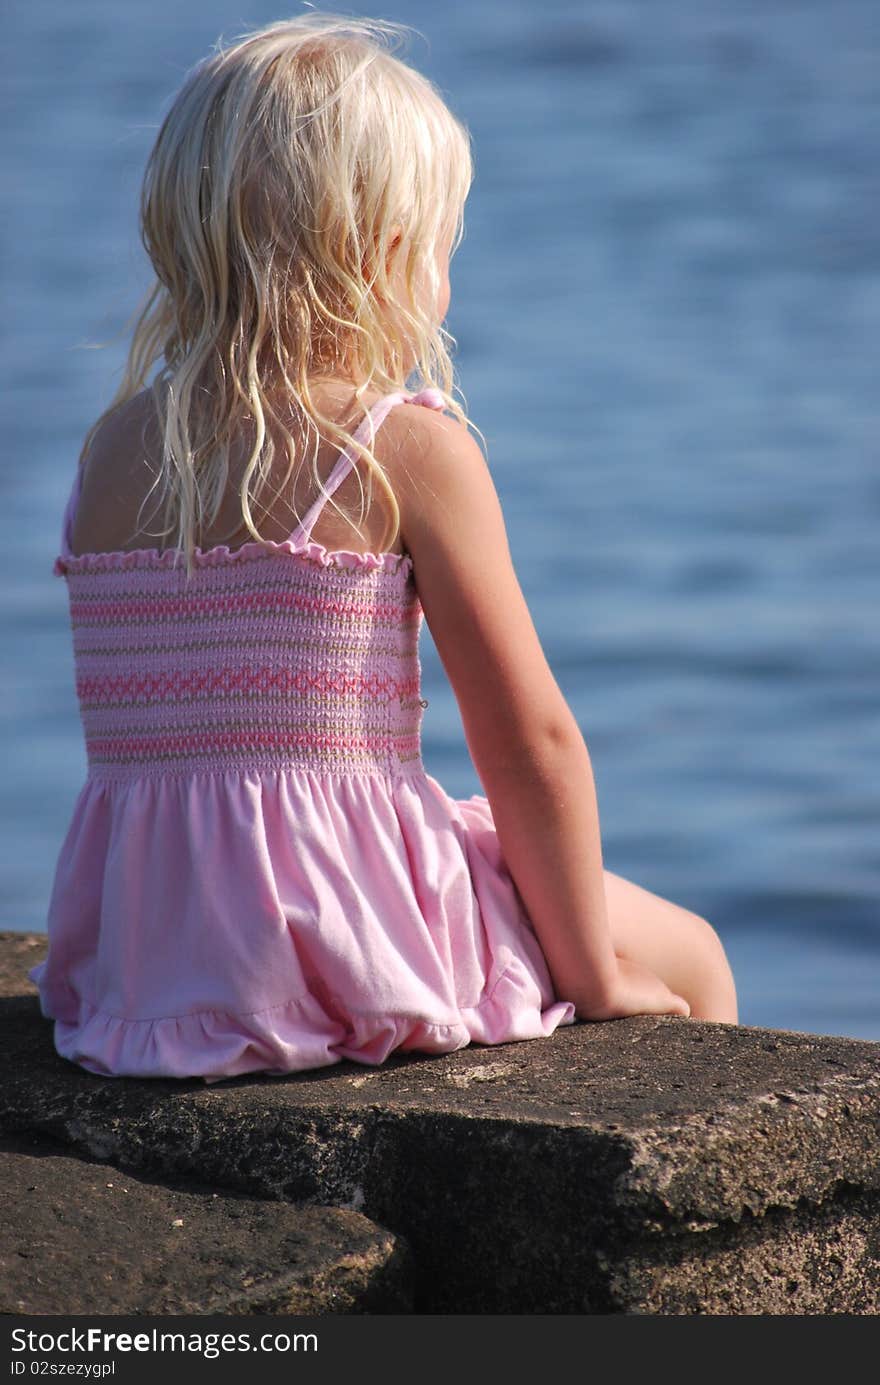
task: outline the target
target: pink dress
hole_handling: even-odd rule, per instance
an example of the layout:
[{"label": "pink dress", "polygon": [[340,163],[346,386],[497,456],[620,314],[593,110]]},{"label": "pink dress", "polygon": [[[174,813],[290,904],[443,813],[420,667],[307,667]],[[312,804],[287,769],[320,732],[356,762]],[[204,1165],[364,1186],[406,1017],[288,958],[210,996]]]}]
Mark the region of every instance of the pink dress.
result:
[{"label": "pink dress", "polygon": [[[96,1074],[218,1079],[257,1071],[275,1075],[351,1060],[377,1066],[394,1050],[443,1053],[465,1046],[538,1038],[574,1020],[574,1005],[556,997],[542,950],[502,857],[487,798],[451,799],[422,765],[419,638],[422,616],[410,556],[330,551],[308,537],[326,497],[321,495],[289,539],[199,550],[191,584],[176,549],[72,555],[70,545],[80,470],[63,517],[62,550],[52,571],[66,578],[88,772],[58,858],[48,910],[48,959],[31,970],[59,1054]],[[406,400],[442,410],[443,398],[433,389],[386,396],[364,417],[357,439],[371,436],[393,405]],[[354,462],[350,451],[341,454],[325,488],[332,494]]]}]

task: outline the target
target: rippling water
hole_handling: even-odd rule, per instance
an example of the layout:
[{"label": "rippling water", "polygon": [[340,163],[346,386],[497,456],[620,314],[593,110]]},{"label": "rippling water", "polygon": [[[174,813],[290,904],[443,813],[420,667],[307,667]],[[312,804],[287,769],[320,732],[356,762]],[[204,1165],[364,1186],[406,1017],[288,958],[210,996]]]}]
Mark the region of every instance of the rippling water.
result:
[{"label": "rippling water", "polygon": [[[738,978],[743,1023],[880,1038],[880,757],[877,527],[880,505],[876,415],[880,182],[876,154],[880,12],[870,0],[817,3],[581,3],[484,0],[474,7],[416,2],[380,10],[421,30],[411,53],[473,132],[477,171],[464,242],[453,265],[450,321],[469,410],[485,434],[519,576],[553,670],[582,727],[594,761],[608,867],[711,918],[723,935]],[[1,266],[5,296],[2,519],[7,565],[0,616],[9,669],[5,702],[8,771],[0,791],[5,852],[2,927],[42,929],[57,851],[85,771],[63,584],[51,576],[62,511],[83,434],[114,388],[123,356],[125,321],[147,279],[135,221],[140,174],[161,113],[185,72],[218,38],[279,17],[282,9],[214,0],[190,5],[47,0],[4,16],[6,138],[0,157],[11,208]],[[456,707],[426,630],[424,652],[426,766],[456,797],[482,791],[467,754]]]}]

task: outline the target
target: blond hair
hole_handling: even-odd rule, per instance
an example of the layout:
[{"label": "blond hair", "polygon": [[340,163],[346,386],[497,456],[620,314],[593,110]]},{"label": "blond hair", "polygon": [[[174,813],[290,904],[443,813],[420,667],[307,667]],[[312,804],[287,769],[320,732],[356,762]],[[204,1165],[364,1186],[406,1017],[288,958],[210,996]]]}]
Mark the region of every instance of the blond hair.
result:
[{"label": "blond hair", "polygon": [[[273,404],[279,397],[295,404],[313,435],[312,472],[318,489],[317,447],[322,435],[341,448],[353,444],[351,432],[319,410],[309,382],[341,372],[357,383],[356,400],[371,388],[387,394],[405,388],[411,376],[441,391],[448,409],[465,425],[468,417],[453,396],[452,338],[435,318],[438,250],[455,251],[463,235],[463,209],[473,174],[468,134],[429,81],[392,54],[408,32],[401,24],[311,12],[243,34],[192,68],[165,117],[148,160],[141,198],[141,232],[156,278],[136,316],[123,378],[115,397],[87,434],[80,462],[103,419],[143,388],[153,363],[163,362],[151,386],[162,437],[162,462],[156,482],[164,494],[164,536],[173,531],[192,575],[195,526],[216,518],[227,486],[231,442],[242,424],[254,424],[253,444],[239,489],[247,531],[261,541],[250,509],[269,478],[278,433],[289,459],[280,494],[297,462],[297,446]],[[375,476],[390,503],[388,547],[400,533],[400,510],[382,466],[368,446],[354,444],[368,466],[368,504]],[[396,292],[388,258],[399,235],[406,294]]]}]

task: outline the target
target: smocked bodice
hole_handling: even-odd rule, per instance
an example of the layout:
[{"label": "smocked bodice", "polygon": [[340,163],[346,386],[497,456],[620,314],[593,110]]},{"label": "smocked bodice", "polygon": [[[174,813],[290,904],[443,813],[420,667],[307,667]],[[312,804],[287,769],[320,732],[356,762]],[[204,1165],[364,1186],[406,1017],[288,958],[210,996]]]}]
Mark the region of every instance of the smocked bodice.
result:
[{"label": "smocked bodice", "polygon": [[290,543],[246,544],[241,550],[217,549],[202,555],[189,582],[183,568],[150,551],[57,560],[68,582],[77,689],[90,773],[117,778],[159,772],[296,767],[341,773],[372,771],[393,775],[420,769],[421,694],[418,642],[422,613],[407,556],[327,553],[315,543],[298,550]]},{"label": "smocked bodice", "polygon": [[[310,538],[320,511],[357,460],[351,446],[342,453],[321,493],[289,539],[194,550],[194,572],[188,577],[180,551],[150,549],[74,555],[70,543],[83,473],[77,472],[62,524],[62,545],[53,570],[68,582],[77,690],[90,776],[116,779],[187,771],[308,769],[341,774],[375,772],[393,776],[422,770],[420,739],[422,708],[418,640],[422,615],[409,554],[330,551]],[[354,435],[355,442],[369,442],[392,407],[405,401],[443,410],[443,395],[430,387],[415,395],[386,395],[368,413]]]}]

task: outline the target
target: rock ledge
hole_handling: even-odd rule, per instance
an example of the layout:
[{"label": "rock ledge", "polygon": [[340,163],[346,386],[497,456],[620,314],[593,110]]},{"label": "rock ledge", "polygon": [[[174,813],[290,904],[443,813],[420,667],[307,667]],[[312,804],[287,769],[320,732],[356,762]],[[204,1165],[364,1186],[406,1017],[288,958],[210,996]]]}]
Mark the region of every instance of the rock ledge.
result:
[{"label": "rock ledge", "polygon": [[[402,1312],[401,1266],[407,1265],[414,1312],[435,1313],[866,1314],[880,1309],[880,1044],[663,1017],[566,1026],[547,1039],[467,1049],[442,1057],[398,1056],[378,1070],[351,1063],[283,1078],[236,1079],[223,1083],[105,1079],[88,1074],[59,1058],[24,973],[43,953],[41,935],[0,933],[0,1039],[4,1052],[0,1090],[3,1132],[57,1141],[71,1153],[180,1189],[188,1184],[286,1205],[284,1216],[315,1214],[320,1207],[357,1218],[353,1242],[370,1249],[380,1290],[372,1291],[364,1272],[342,1308],[317,1304],[313,1311]],[[342,1253],[336,1221],[328,1253]]]}]

